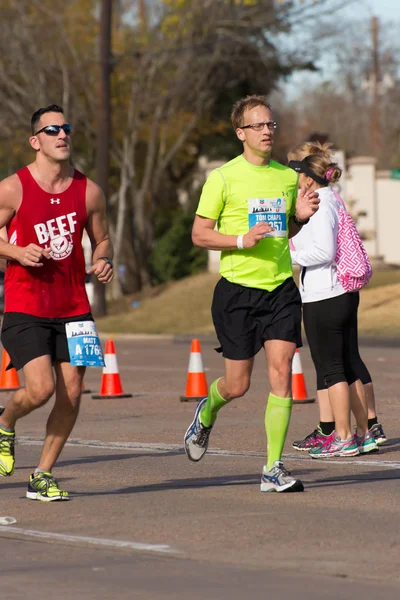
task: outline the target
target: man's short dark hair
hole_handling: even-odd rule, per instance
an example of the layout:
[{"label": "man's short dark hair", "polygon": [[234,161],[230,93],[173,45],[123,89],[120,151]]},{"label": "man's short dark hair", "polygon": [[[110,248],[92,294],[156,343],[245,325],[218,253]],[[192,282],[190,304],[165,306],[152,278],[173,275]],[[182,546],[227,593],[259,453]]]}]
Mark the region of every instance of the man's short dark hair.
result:
[{"label": "man's short dark hair", "polygon": [[35,134],[37,125],[40,120],[42,115],[51,112],[62,113],[64,112],[62,107],[58,105],[54,104],[53,104],[46,107],[38,109],[37,111],[33,113],[31,120],[31,128],[33,136]]}]

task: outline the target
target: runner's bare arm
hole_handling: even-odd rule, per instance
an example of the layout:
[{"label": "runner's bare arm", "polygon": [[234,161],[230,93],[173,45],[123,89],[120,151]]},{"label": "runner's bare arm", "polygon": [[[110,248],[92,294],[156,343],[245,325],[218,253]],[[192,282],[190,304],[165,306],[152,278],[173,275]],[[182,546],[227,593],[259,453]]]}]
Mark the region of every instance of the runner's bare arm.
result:
[{"label": "runner's bare arm", "polygon": [[[4,228],[0,229],[0,240],[7,242],[8,242],[8,238],[7,231],[6,227],[2,227]],[[3,258],[0,258],[0,270],[1,272],[5,272],[7,265],[7,260]]]},{"label": "runner's bare arm", "polygon": [[102,191],[96,184],[88,179],[87,181],[86,202],[88,218],[86,225],[86,230],[90,239],[92,248],[92,258],[93,266],[86,272],[89,274],[94,274],[100,282],[105,283],[111,282],[113,278],[113,265],[105,259],[113,260],[113,249],[108,230],[108,224],[106,214],[106,202]]},{"label": "runner's bare arm", "polygon": [[[194,245],[211,250],[230,250],[238,248],[238,235],[228,235],[218,232],[214,228],[217,221],[197,215],[196,214],[192,230],[192,240]],[[268,233],[274,231],[273,227],[265,222],[260,222],[248,231],[243,233],[243,248],[248,248],[253,247]]]},{"label": "runner's bare arm", "polygon": [[[32,243],[25,247],[22,247],[15,244],[9,244],[7,236],[0,238],[0,258],[17,261],[23,266],[28,267],[39,267],[43,266],[42,258],[50,258],[49,251],[38,245]],[[0,182],[0,229],[4,228],[12,219],[21,204],[22,198],[22,187],[18,176],[15,174]]]}]

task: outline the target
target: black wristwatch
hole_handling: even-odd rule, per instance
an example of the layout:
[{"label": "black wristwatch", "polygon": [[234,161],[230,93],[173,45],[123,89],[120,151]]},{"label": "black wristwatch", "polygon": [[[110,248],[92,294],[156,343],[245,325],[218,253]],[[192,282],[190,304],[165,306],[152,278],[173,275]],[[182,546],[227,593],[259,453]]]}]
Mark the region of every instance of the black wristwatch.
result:
[{"label": "black wristwatch", "polygon": [[301,227],[308,223],[310,219],[310,218],[307,219],[302,221],[297,218],[296,215],[293,215],[292,218],[294,222],[297,226]]},{"label": "black wristwatch", "polygon": [[113,268],[113,264],[112,260],[108,257],[101,257],[98,259],[96,260],[103,260]]}]

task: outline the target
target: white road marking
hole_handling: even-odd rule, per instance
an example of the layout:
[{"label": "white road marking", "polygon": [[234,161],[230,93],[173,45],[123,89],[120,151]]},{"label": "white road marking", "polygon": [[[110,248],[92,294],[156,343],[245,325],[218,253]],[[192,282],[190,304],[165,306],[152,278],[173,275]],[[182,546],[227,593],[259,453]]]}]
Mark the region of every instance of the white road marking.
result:
[{"label": "white road marking", "polygon": [[0,532],[4,532],[8,534],[15,534],[19,536],[64,542],[69,542],[81,544],[86,544],[105,547],[124,548],[140,551],[160,553],[179,553],[169,545],[155,544],[149,544],[130,541],[124,541],[108,539],[55,533],[36,530],[32,530],[9,526],[0,526]]},{"label": "white road marking", "polygon": [[[70,439],[66,445],[71,447],[75,446],[91,448],[99,448],[111,450],[125,449],[126,450],[149,452],[164,452],[168,451],[183,452],[183,445],[176,444],[154,443],[130,442],[105,442],[97,440],[92,440]],[[283,455],[282,459],[287,459],[291,461],[305,461],[322,464],[326,463],[333,465],[351,464],[361,467],[368,466],[379,468],[400,469],[400,462],[387,460],[373,459],[369,459],[361,456],[353,459],[345,459],[341,458],[331,459],[312,459],[306,453],[302,454],[298,453],[289,453]],[[208,449],[207,454],[216,456],[233,457],[265,458],[265,452],[237,451],[218,449]],[[22,445],[43,445],[43,440],[23,436],[18,438],[18,442]]]},{"label": "white road marking", "polygon": [[7,526],[16,523],[17,521],[14,517],[6,516],[2,517],[0,517],[0,525],[5,526]]}]

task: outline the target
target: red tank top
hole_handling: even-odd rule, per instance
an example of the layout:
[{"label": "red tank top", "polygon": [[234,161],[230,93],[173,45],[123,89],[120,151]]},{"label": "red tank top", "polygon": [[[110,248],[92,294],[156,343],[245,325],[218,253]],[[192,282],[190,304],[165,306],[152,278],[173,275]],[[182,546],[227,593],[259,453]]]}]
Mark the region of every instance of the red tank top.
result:
[{"label": "red tank top", "polygon": [[82,244],[82,236],[87,218],[86,205],[86,176],[75,170],[71,185],[61,194],[50,194],[41,188],[31,174],[26,166],[17,172],[23,191],[21,205],[13,218],[7,226],[9,243],[24,247],[32,243],[50,250],[51,259],[42,258],[43,267],[24,267],[14,260],[7,265],[4,284],[5,308],[4,312],[20,312],[47,318],[60,318],[90,313],[90,306],[85,287],[85,262]]}]

